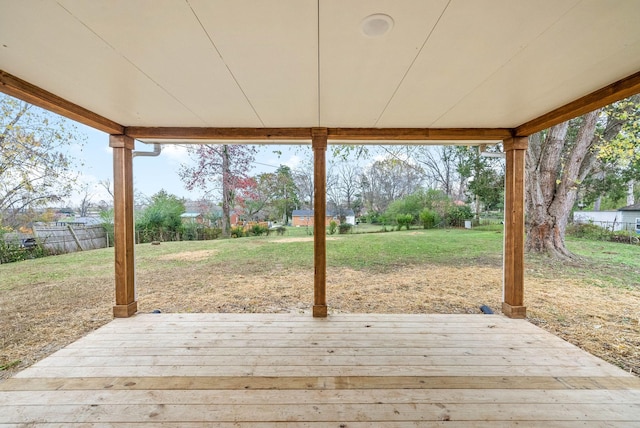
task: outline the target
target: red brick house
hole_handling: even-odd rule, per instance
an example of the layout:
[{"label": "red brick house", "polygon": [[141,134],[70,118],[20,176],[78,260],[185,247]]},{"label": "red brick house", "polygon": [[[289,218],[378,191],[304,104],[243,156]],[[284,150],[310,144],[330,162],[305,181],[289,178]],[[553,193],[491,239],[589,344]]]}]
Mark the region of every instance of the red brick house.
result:
[{"label": "red brick house", "polygon": [[[292,213],[292,226],[296,227],[307,226],[314,226],[314,210],[294,210]],[[327,210],[325,219],[326,225],[328,227],[331,221],[336,221],[336,223],[339,223],[337,216],[332,216],[330,212]]]}]

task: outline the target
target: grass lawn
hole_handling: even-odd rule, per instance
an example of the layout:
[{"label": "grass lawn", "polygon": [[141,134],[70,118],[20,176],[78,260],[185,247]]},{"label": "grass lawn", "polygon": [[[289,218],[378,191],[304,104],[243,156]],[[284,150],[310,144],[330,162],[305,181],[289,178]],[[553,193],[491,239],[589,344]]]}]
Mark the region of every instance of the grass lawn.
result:
[{"label": "grass lawn", "polygon": [[[327,295],[330,312],[411,313],[478,313],[479,305],[486,304],[499,311],[502,292],[502,231],[499,225],[463,230],[414,230],[385,233],[366,233],[380,230],[379,226],[359,225],[354,234],[327,236]],[[313,296],[313,239],[307,228],[290,228],[286,235],[210,241],[163,243],[159,246],[141,245],[136,246],[136,267],[139,310],[145,313],[159,308],[163,312],[309,312]],[[526,257],[525,299],[529,320],[598,356],[636,374],[640,374],[640,246],[570,239],[567,246],[583,259],[569,265],[555,262],[543,257]],[[110,320],[114,293],[113,270],[113,249],[96,250],[0,265],[0,379],[27,366]]]}]

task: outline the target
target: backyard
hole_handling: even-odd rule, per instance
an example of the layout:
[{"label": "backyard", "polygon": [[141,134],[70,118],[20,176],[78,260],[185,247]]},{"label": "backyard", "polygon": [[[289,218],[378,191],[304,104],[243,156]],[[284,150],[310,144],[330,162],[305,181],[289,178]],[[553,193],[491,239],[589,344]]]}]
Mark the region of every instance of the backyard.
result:
[{"label": "backyard", "polygon": [[[500,224],[472,229],[423,230],[418,229],[381,233],[367,233],[327,236],[327,296],[330,313],[479,313],[479,306],[484,304],[499,312],[502,292],[502,232]],[[310,313],[313,296],[313,238],[305,228],[290,228],[285,236],[267,236],[222,240],[136,245],[136,269],[139,312],[291,312]],[[563,264],[539,257],[526,257],[525,302],[529,321],[588,351],[630,372],[640,376],[640,246],[570,238],[567,246],[582,258],[573,264]],[[0,379],[8,377],[111,320],[114,297],[113,251],[109,248],[0,265]]]}]

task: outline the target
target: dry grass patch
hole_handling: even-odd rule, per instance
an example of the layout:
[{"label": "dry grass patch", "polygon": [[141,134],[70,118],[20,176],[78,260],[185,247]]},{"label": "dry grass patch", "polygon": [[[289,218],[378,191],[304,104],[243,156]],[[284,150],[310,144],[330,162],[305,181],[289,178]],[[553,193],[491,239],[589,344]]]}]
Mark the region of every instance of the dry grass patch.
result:
[{"label": "dry grass patch", "polygon": [[[164,312],[310,312],[313,298],[313,271],[262,258],[245,260],[240,265],[216,260],[224,254],[220,248],[150,255],[137,267],[139,312],[149,312],[158,309]],[[499,313],[502,293],[502,269],[498,266],[479,263],[462,266],[422,263],[418,264],[390,265],[386,269],[329,267],[327,296],[330,312],[391,313],[479,313],[479,305],[486,304]],[[589,276],[548,273],[543,263],[534,264],[526,278],[525,302],[530,321],[599,357],[636,374],[640,374],[640,290],[636,287],[597,287]],[[7,377],[79,338],[112,319],[114,286],[112,274],[96,273],[81,280],[74,276],[60,279],[55,275],[25,284],[12,284],[13,289],[0,291],[0,328],[1,366],[12,366],[0,372],[0,378]],[[311,237],[278,239],[263,242],[302,242]],[[34,278],[41,265],[34,265]],[[250,252],[254,243],[247,242]],[[170,265],[166,261],[180,261]]]},{"label": "dry grass patch", "polygon": [[[286,243],[307,242],[313,242],[314,239],[312,235],[308,237],[294,237],[290,238],[276,239],[270,242],[279,243]],[[337,240],[339,238],[333,237],[326,237],[326,240],[329,241],[333,240]]]},{"label": "dry grass patch", "polygon": [[167,254],[161,255],[157,257],[158,260],[171,261],[200,261],[205,260],[219,252],[216,250],[200,250],[198,251],[191,251],[181,252],[173,254]]}]

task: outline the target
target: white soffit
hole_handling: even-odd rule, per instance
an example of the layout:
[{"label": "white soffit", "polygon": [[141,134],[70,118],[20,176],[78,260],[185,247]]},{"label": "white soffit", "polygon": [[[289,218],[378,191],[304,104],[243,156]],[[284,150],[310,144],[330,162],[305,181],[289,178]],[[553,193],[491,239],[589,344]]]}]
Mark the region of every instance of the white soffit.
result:
[{"label": "white soffit", "polygon": [[276,1],[226,0],[188,0],[209,35],[216,45],[225,63],[229,68],[261,120],[261,126],[273,127],[318,126],[318,105],[317,0],[280,0]]},{"label": "white soffit", "polygon": [[[1,7],[0,20],[0,68],[57,95],[113,120],[140,123],[155,123],[155,109],[149,109],[149,105],[175,105],[174,99],[162,89],[60,5],[50,1],[33,2],[4,0]],[[174,112],[174,122],[182,122],[191,119],[189,112],[177,105]]]},{"label": "white soffit", "polygon": [[[563,1],[555,0],[528,2],[508,0],[474,1],[458,1],[450,3],[426,43],[412,68],[379,122],[380,127],[395,124],[402,126],[418,126],[437,127],[441,126],[456,127],[464,124],[469,127],[503,127],[504,123],[495,120],[495,109],[502,108],[512,95],[518,96],[517,90],[514,94],[499,87],[490,97],[484,99],[485,104],[474,110],[465,108],[469,94],[503,68],[508,66],[515,56],[535,40],[551,25],[580,0]],[[453,117],[449,112],[454,109],[464,110],[461,115]],[[519,81],[522,76],[509,76]]]},{"label": "white soffit", "polygon": [[[322,0],[320,4],[320,90],[321,122],[323,126],[336,127],[374,127],[385,108],[447,4],[447,0],[426,1],[422,0],[401,1],[337,0]],[[393,21],[393,26],[387,33],[377,37],[369,37],[362,32],[362,20],[373,14],[387,14]]]},{"label": "white soffit", "polygon": [[[212,119],[227,126],[261,126],[260,122],[208,37],[188,3],[171,0],[136,1],[124,0],[113,1],[60,0],[60,4],[144,76],[155,89],[163,92],[170,99],[161,103],[144,102],[144,108],[152,114],[153,118],[132,122],[140,126],[149,126],[164,122],[168,126],[217,126]],[[132,123],[130,118],[125,117],[118,120],[119,113],[117,107],[103,115],[125,124]],[[126,98],[130,83],[123,78],[119,83],[123,88],[117,93]],[[97,83],[110,76],[98,76]],[[148,92],[140,94],[146,96]]]},{"label": "white soffit", "polygon": [[499,124],[503,127],[514,127],[540,116],[569,102],[640,70],[640,0],[583,0],[560,16],[536,38],[532,40],[489,78],[471,92],[432,126],[447,127],[459,122],[461,117],[474,118],[468,126],[476,126],[480,123]]},{"label": "white soffit", "polygon": [[[385,127],[492,128],[515,127],[640,70],[640,0],[155,0],[0,0],[0,69],[125,126],[222,127]],[[390,31],[372,38],[362,31],[363,19],[373,14],[388,15]]]}]

